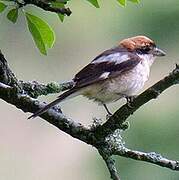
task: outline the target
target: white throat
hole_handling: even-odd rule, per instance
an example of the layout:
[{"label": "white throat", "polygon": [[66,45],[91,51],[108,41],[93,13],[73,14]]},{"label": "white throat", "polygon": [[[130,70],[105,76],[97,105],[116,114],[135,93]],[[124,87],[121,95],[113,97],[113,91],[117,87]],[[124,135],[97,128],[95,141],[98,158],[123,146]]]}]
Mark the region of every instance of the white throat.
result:
[{"label": "white throat", "polygon": [[152,65],[155,59],[155,58],[156,57],[151,54],[137,54],[139,57],[145,61],[145,63],[147,63],[149,67]]}]

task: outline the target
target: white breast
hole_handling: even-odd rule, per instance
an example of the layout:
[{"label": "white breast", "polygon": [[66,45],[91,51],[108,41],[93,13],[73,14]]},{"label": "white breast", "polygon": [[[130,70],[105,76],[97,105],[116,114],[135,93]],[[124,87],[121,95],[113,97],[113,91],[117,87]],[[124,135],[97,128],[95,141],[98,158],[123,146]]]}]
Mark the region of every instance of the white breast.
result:
[{"label": "white breast", "polygon": [[107,94],[105,91],[109,94],[112,95],[113,93],[113,97],[114,99],[116,98],[116,94],[125,96],[130,96],[137,95],[137,94],[143,87],[146,81],[148,80],[150,72],[150,67],[154,60],[154,57],[149,55],[147,56],[141,56],[142,60],[137,66],[127,73],[125,75],[117,77],[105,83],[105,87],[104,94]]}]

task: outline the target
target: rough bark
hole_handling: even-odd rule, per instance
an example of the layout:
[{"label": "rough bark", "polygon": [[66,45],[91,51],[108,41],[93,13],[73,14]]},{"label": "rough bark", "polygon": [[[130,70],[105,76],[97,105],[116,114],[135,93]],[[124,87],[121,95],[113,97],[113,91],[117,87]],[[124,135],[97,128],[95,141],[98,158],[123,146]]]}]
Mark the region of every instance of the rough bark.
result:
[{"label": "rough bark", "polygon": [[[165,90],[170,87],[174,85],[179,84],[179,66],[176,65],[175,69],[168,75],[149,88],[133,100],[132,104],[126,104],[119,108],[105,123],[101,125],[97,123],[89,128],[87,128],[81,124],[70,118],[65,116],[59,107],[57,106],[49,110],[45,113],[40,116],[42,118],[59,129],[75,138],[80,140],[95,147],[104,160],[111,175],[111,179],[116,180],[120,179],[116,169],[114,160],[112,159],[112,155],[116,155],[125,157],[137,160],[149,162],[154,164],[174,170],[179,170],[179,162],[177,161],[170,160],[161,156],[160,154],[156,153],[146,153],[138,151],[131,150],[125,147],[122,138],[120,134],[126,127],[125,122],[131,114],[132,114],[142,106],[151,100],[156,98]],[[6,102],[15,105],[19,109],[25,112],[29,112],[33,113],[44,106],[46,104],[39,102],[36,98],[41,95],[46,95],[52,93],[58,93],[68,89],[72,86],[73,82],[69,82],[60,84],[54,83],[49,83],[46,85],[33,81],[31,82],[25,82],[21,80],[18,80],[14,74],[9,67],[7,62],[5,58],[0,51],[0,98]]]}]

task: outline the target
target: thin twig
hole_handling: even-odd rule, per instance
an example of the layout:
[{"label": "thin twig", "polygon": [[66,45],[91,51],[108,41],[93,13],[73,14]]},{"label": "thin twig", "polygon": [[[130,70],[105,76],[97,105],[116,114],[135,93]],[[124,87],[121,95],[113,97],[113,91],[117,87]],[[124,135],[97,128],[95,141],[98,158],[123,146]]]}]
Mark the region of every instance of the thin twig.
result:
[{"label": "thin twig", "polygon": [[51,1],[47,2],[49,1],[37,0],[24,0],[24,6],[30,4],[32,4],[45,10],[45,11],[49,11],[62,14],[63,15],[65,15],[70,16],[72,12],[71,12],[70,8],[60,7],[52,7],[51,5]]},{"label": "thin twig", "polygon": [[10,86],[0,82],[0,87],[6,89],[13,88]]},{"label": "thin twig", "polygon": [[109,158],[105,159],[104,160],[110,173],[111,179],[116,180],[120,180],[120,178],[117,172],[117,170],[115,166],[115,162],[113,158],[112,160],[112,157],[107,157]]},{"label": "thin twig", "polygon": [[169,169],[179,171],[179,161],[170,160],[166,158],[161,155],[154,152],[147,153],[138,151],[135,151],[124,147],[122,150],[119,150],[112,153],[115,155],[117,155],[141,161],[145,161],[156,165],[160,165],[158,166],[169,168]]},{"label": "thin twig", "polygon": [[120,180],[120,178],[117,171],[115,164],[115,160],[107,153],[109,152],[106,152],[102,147],[99,151],[100,154],[105,162],[110,174],[110,176],[112,180]]}]

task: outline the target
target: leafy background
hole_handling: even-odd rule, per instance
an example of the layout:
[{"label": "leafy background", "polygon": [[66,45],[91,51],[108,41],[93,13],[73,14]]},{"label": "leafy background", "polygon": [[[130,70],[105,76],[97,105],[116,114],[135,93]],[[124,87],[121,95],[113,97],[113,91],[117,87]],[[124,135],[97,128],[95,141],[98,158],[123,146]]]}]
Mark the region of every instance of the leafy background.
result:
[{"label": "leafy background", "polygon": [[[47,56],[40,54],[37,48],[34,44],[31,36],[27,28],[24,12],[19,11],[19,17],[14,25],[6,18],[7,13],[5,10],[0,16],[0,48],[8,60],[11,67],[19,79],[28,80],[37,80],[45,83],[51,81],[63,82],[72,78],[75,73],[99,53],[104,50],[118,43],[118,40],[135,35],[144,34],[154,39],[161,48],[167,52],[167,56],[157,60],[152,68],[151,76],[149,82],[145,85],[148,87],[161,78],[173,69],[175,63],[179,62],[178,57],[179,35],[179,2],[176,0],[157,0],[142,0],[139,5],[128,2],[125,8],[120,7],[116,1],[100,0],[100,9],[94,8],[90,3],[82,1],[71,1],[69,5],[73,12],[70,17],[65,17],[63,24],[54,13],[47,13],[41,9],[30,6],[25,7],[26,12],[37,15],[47,22],[54,30],[56,34],[56,41],[53,48],[49,50]],[[25,114],[18,110],[14,107],[5,103],[1,99],[0,106],[1,111],[0,142],[0,175],[1,179],[10,180],[19,180],[23,179],[28,180],[57,180],[61,179],[86,180],[90,179],[99,180],[105,180],[109,179],[109,175],[104,163],[97,153],[95,149],[67,135],[45,122],[39,118],[27,121],[29,114]],[[157,100],[154,100],[145,105],[130,118],[130,129],[123,134],[127,147],[138,150],[159,152],[164,155],[172,159],[179,159],[179,134],[178,87],[172,87],[161,95]],[[128,159],[117,157],[118,166],[121,178],[125,180],[179,180],[179,173],[172,171],[149,164]],[[92,117],[105,117],[105,112],[103,108],[81,97],[77,97],[62,104],[63,109],[66,114],[76,120],[88,125],[92,122]],[[110,105],[111,111],[115,111],[125,101],[121,101]],[[50,101],[58,95],[56,95],[40,98],[45,101]]]}]

